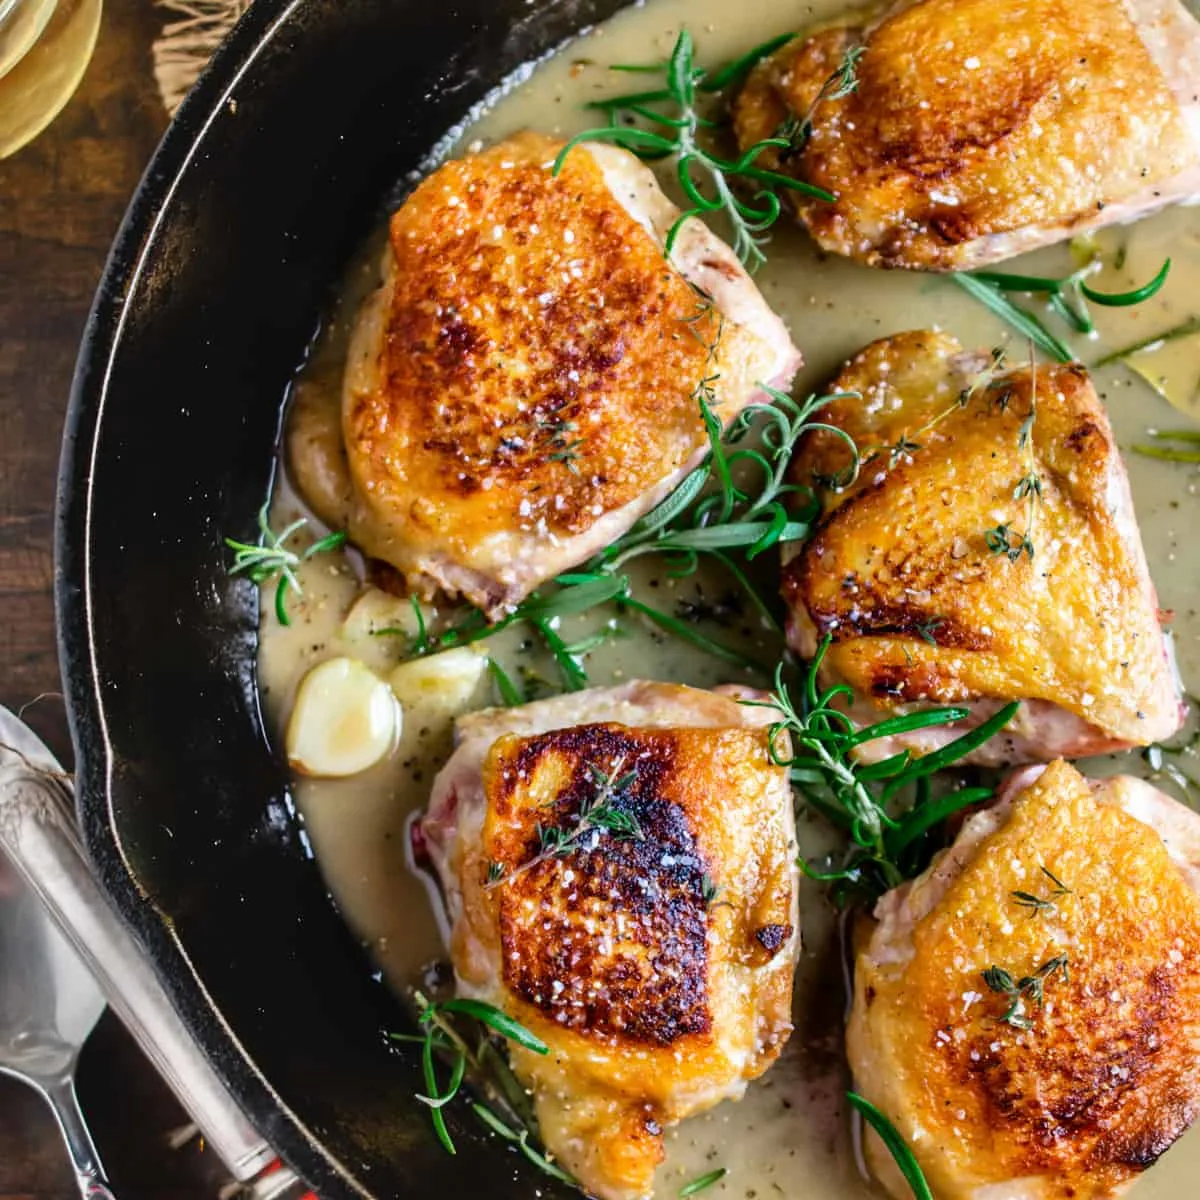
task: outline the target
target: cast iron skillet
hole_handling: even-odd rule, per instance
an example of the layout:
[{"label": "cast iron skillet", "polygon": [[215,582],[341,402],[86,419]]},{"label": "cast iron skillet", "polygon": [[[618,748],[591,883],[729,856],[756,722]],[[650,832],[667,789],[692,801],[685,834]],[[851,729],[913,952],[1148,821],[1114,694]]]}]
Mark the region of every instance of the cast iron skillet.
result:
[{"label": "cast iron skillet", "polygon": [[229,579],[223,535],[253,539],[255,514],[269,492],[282,403],[329,292],[357,241],[440,137],[509,72],[622,6],[617,0],[257,0],[167,132],[129,208],[104,274],[81,349],[66,428],[58,495],[56,584],[60,650],[76,751],[79,815],[99,876],[142,941],[180,1011],[255,1125],[324,1197],[524,1197],[555,1187],[484,1136],[462,1107],[449,1114],[459,1153],[453,1160],[437,1144],[414,1094],[421,1087],[413,1047],[391,1048],[382,1033],[408,1024],[328,898],[291,803],[284,766],[265,736],[255,682],[257,610],[253,587]]}]

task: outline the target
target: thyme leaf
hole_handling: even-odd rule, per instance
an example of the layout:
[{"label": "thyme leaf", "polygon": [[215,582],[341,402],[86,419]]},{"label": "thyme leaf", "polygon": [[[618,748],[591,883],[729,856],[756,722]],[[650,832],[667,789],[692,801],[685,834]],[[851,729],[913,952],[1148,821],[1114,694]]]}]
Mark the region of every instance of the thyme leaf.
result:
[{"label": "thyme leaf", "polygon": [[1069,962],[1067,954],[1060,954],[1046,961],[1031,974],[1015,979],[1009,971],[994,965],[981,972],[984,983],[992,991],[1006,997],[1009,1002],[1007,1009],[998,1020],[1024,1031],[1034,1029],[1034,1023],[1027,1014],[1029,1005],[1035,1005],[1040,1008],[1044,1003],[1045,984],[1057,973],[1061,973],[1065,981],[1069,979]]}]

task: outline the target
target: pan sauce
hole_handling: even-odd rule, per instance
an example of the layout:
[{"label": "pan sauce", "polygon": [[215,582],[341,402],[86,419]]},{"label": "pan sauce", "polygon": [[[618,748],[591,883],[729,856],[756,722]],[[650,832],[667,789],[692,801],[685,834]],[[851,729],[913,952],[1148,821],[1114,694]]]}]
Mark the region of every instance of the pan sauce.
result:
[{"label": "pan sauce", "polygon": [[[719,1165],[729,1174],[705,1193],[714,1197],[864,1198],[881,1194],[858,1171],[841,1097],[847,1085],[842,1048],[845,983],[835,915],[816,886],[805,882],[801,895],[804,948],[796,983],[795,1032],[779,1063],[743,1099],[685,1122],[671,1135],[656,1194],[673,1195],[683,1183]],[[431,780],[449,750],[450,718],[429,708],[409,708],[396,754],[364,775],[345,780],[297,779],[294,793],[315,853],[338,905],[396,987],[411,987],[427,964],[445,956],[426,880],[411,870],[406,850],[408,818],[424,805]],[[796,392],[817,389],[845,359],[874,338],[909,328],[942,325],[968,346],[1009,344],[1014,359],[1026,352],[997,321],[947,282],[925,275],[879,272],[823,256],[786,218],[780,221],[758,282],[806,355]],[[628,80],[604,70],[610,62],[646,62],[667,55],[681,21],[694,32],[702,64],[724,61],[776,33],[807,26],[843,11],[842,0],[800,5],[782,0],[758,0],[744,21],[725,0],[652,0],[571,43],[457,137],[453,151],[527,127],[565,136],[593,122],[579,106],[593,96],[624,90]],[[305,597],[291,599],[292,626],[282,629],[264,604],[259,679],[272,727],[280,734],[297,684],[310,665],[336,654],[350,654],[383,673],[400,658],[404,639],[347,633],[341,622],[360,588],[357,556],[320,556],[301,568]],[[1169,253],[1172,275],[1158,296],[1136,308],[1096,310],[1098,339],[1073,338],[1085,363],[1188,318],[1200,289],[1200,219],[1189,209],[1176,209],[1098,238],[1108,263],[1124,247],[1125,268],[1107,271],[1097,285],[1116,292],[1148,280]],[[1141,528],[1162,608],[1174,611],[1175,642],[1184,682],[1200,689],[1200,618],[1196,617],[1197,568],[1189,538],[1200,471],[1128,453],[1127,462]],[[626,635],[591,653],[586,666],[595,685],[640,676],[707,685],[750,677],[708,656],[626,620]],[[323,331],[296,384],[308,406],[328,414],[336,411],[348,329],[360,300],[378,284],[383,227],[375,231],[338,291]],[[1180,428],[1189,422],[1121,363],[1095,372],[1121,447],[1145,439],[1146,428]],[[1200,1175],[1200,1126],[1187,1135],[1134,1189],[1137,1200],[1184,1200]],[[1142,361],[1151,372],[1166,374],[1167,391],[1197,418],[1198,339],[1188,339]],[[683,600],[723,600],[732,590],[718,571],[679,582],[647,567],[634,581],[664,610]],[[555,669],[516,627],[485,643],[512,676],[531,673],[553,681]],[[779,649],[745,611],[706,631],[772,659]],[[1026,256],[1015,270],[1060,276],[1070,269],[1069,252],[1064,245]],[[798,831],[803,853],[819,857],[834,845],[823,825],[801,814]],[[1086,764],[1092,773],[1147,770],[1140,754],[1128,754]],[[284,483],[275,497],[274,528],[302,509]],[[571,641],[605,619],[587,615],[564,621],[562,632]],[[496,702],[485,674],[472,706]]]}]

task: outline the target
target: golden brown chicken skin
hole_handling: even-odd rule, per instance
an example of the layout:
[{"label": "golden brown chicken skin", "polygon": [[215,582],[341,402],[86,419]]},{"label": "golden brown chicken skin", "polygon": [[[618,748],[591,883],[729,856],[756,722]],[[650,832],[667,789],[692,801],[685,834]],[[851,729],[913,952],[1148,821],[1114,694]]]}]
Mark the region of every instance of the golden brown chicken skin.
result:
[{"label": "golden brown chicken skin", "polygon": [[[789,610],[789,640],[805,656],[827,635],[832,639],[824,668],[857,690],[862,719],[877,719],[882,710],[965,704],[975,724],[1010,700],[1027,702],[1007,731],[976,754],[976,761],[1025,761],[1096,753],[1159,740],[1175,733],[1184,716],[1122,464],[1106,415],[1082,365],[1006,366],[987,353],[967,353],[947,334],[920,330],[872,343],[844,368],[828,390],[851,393],[825,410],[825,418],[854,438],[862,460],[857,478],[846,487],[823,488],[824,510],[812,538],[783,565],[783,591]],[[801,483],[826,480],[848,466],[847,448],[830,434],[817,434],[802,443],[793,468]],[[904,744],[924,753],[962,730],[952,726],[905,735]],[[882,757],[899,747],[883,740],[863,749]]]},{"label": "golden brown chicken skin", "polygon": [[[968,821],[954,846],[920,878],[883,897],[876,911],[878,923],[855,968],[855,992],[847,1044],[856,1086],[888,1116],[913,1150],[938,1200],[1099,1200],[1116,1195],[1154,1162],[1200,1114],[1200,901],[1195,890],[1200,854],[1200,817],[1139,780],[1121,777],[1090,784],[1071,766],[1058,760],[1015,789],[1017,793]],[[874,1135],[867,1146],[872,1166],[897,1198],[912,1195]],[[1040,975],[1040,985],[1011,996],[997,967],[1016,985]]]},{"label": "golden brown chicken skin", "polygon": [[[352,539],[370,555],[396,567],[415,591],[457,593],[497,616],[543,582],[607,546],[674,486],[705,452],[707,437],[697,395],[704,380],[718,418],[728,422],[768,384],[788,383],[800,359],[787,334],[729,249],[695,219],[685,224],[669,260],[663,238],[678,214],[645,166],[625,151],[605,146],[577,147],[554,174],[562,142],[528,132],[442,167],[420,184],[391,220],[384,286],[365,304],[352,341],[344,383],[341,429],[352,497],[347,513]],[[290,439],[303,458],[296,475],[332,505],[341,492],[329,483],[337,457],[318,421]]]},{"label": "golden brown chicken skin", "polygon": [[[532,1091],[542,1140],[589,1193],[613,1200],[649,1195],[667,1125],[740,1093],[776,1059],[790,1032],[791,987],[799,939],[792,803],[784,770],[771,763],[760,712],[719,696],[673,685],[637,683],[475,716],[464,722],[460,747],[439,778],[423,828],[446,893],[458,989],[502,1007],[552,1047],[546,1058],[513,1046],[513,1069]],[[576,712],[638,720],[565,725]]]},{"label": "golden brown chicken skin", "polygon": [[[798,214],[823,248],[875,265],[943,270],[977,267],[1089,229],[1131,219],[1200,192],[1200,104],[1193,84],[1200,73],[1200,27],[1177,0],[904,0],[885,9],[862,12],[787,45],[755,71],[735,104],[735,125],[743,148],[777,133],[789,119],[811,119],[811,136],[796,152],[784,151],[775,166],[836,194],[836,204],[802,200]],[[856,69],[857,89],[841,98],[816,99],[854,47],[864,48]]]}]

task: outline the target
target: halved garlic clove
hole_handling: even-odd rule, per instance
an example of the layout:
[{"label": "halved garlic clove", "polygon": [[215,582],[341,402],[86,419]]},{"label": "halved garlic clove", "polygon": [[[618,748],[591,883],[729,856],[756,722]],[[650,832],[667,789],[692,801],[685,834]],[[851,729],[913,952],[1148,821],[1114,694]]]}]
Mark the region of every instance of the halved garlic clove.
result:
[{"label": "halved garlic clove", "polygon": [[[376,587],[368,586],[355,599],[342,623],[342,635],[349,640],[369,645],[377,641],[381,630],[394,630],[410,637],[417,637],[420,625],[411,600],[406,597],[400,597]],[[431,621],[432,617],[428,610],[423,610],[423,616]],[[398,647],[404,646],[405,638],[397,638]]]},{"label": "halved garlic clove", "polygon": [[478,685],[487,663],[487,655],[469,647],[461,647],[402,663],[391,672],[389,679],[393,692],[405,707],[422,707],[442,712],[456,712],[466,707]]},{"label": "halved garlic clove", "polygon": [[311,669],[300,683],[286,732],[286,747],[290,765],[301,774],[329,777],[354,775],[374,765],[394,748],[400,733],[402,714],[390,687],[359,660],[338,656],[323,662]]}]

